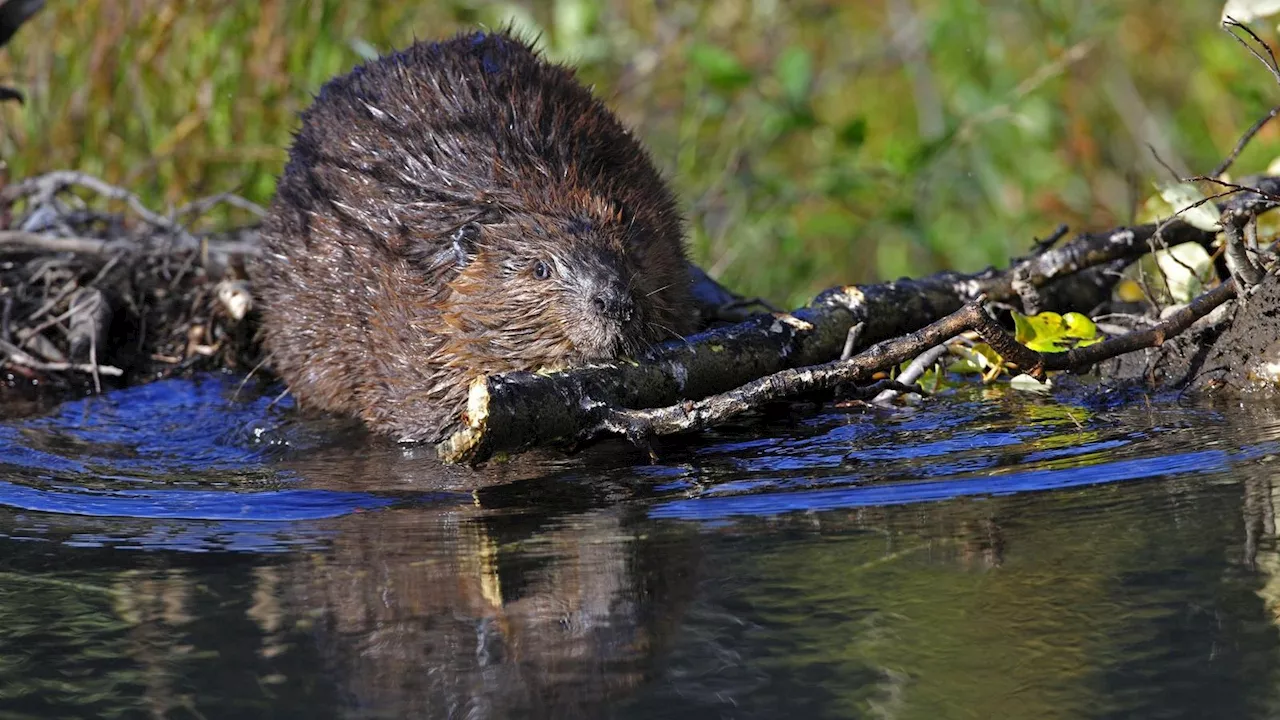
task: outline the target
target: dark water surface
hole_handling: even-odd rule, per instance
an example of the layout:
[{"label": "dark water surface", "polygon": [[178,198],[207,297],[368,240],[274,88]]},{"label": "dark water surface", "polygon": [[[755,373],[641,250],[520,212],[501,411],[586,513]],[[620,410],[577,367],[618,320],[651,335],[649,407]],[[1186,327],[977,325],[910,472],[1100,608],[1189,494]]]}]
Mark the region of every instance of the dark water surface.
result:
[{"label": "dark water surface", "polygon": [[439,468],[429,453],[306,423],[225,378],[167,381],[61,406],[45,416],[0,421],[0,717],[314,718],[341,717],[899,718],[1262,717],[1280,714],[1280,567],[1274,509],[1280,413],[1182,404],[1176,399],[1063,392],[1049,399],[993,390],[934,400],[918,411],[836,410],[759,422],[666,443],[662,464],[649,466],[626,445],[606,443],[572,457],[526,458],[478,472]]}]

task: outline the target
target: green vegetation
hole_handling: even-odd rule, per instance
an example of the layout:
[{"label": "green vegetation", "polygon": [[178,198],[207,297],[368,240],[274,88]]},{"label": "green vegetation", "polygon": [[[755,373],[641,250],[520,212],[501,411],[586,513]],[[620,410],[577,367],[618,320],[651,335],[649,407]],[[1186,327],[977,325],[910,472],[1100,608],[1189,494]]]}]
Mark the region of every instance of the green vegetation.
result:
[{"label": "green vegetation", "polygon": [[[648,143],[687,204],[696,258],[730,286],[793,304],[827,285],[1002,263],[1063,221],[1079,229],[1128,222],[1156,180],[1169,179],[1148,146],[1177,171],[1207,171],[1217,164],[1242,131],[1280,96],[1269,74],[1218,27],[1219,4],[1188,0],[1042,0],[1024,3],[765,1],[671,2],[661,7],[618,1],[557,0],[532,4],[265,0],[226,3],[88,0],[51,4],[0,53],[0,78],[28,92],[29,104],[0,107],[0,151],[12,178],[58,168],[79,168],[136,189],[154,203],[174,203],[230,189],[263,203],[269,199],[297,113],[326,78],[386,49],[480,24],[538,32],[549,55],[575,64]],[[1236,172],[1260,170],[1280,151],[1280,132],[1268,128],[1242,158]]]}]

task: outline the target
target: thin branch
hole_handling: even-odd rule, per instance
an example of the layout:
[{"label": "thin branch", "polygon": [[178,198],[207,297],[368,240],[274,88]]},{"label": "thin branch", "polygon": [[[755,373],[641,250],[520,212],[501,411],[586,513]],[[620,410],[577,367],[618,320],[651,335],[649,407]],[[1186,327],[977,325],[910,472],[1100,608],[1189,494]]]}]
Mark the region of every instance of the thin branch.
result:
[{"label": "thin branch", "polygon": [[51,197],[63,189],[74,186],[84,188],[107,198],[124,202],[142,219],[155,227],[179,234],[187,232],[178,223],[147,208],[137,195],[124,188],[110,184],[94,176],[76,171],[54,171],[45,174],[29,178],[0,190],[0,205],[10,204],[17,199],[34,195],[42,199]]},{"label": "thin branch", "polygon": [[1033,246],[1032,255],[1037,254],[1048,250],[1065,236],[1069,230],[1069,226],[1064,223],[1058,226],[1049,236],[1043,239],[1033,238]]},{"label": "thin branch", "polygon": [[1280,113],[1280,106],[1275,106],[1270,109],[1267,114],[1257,120],[1240,138],[1231,152],[1208,176],[1215,178],[1219,178],[1230,168],[1246,146],[1266,124]]},{"label": "thin branch", "polygon": [[1182,180],[1180,174],[1173,169],[1160,155],[1154,146],[1150,143],[1146,143],[1147,147],[1159,165],[1168,172],[1174,182]]},{"label": "thin branch", "polygon": [[108,240],[82,237],[58,237],[39,233],[11,230],[0,230],[0,248],[7,246],[21,246],[34,250],[55,253],[69,252],[74,253],[100,255],[112,255],[118,253],[138,250],[137,242],[127,239]]},{"label": "thin branch", "polygon": [[[1229,16],[1222,23],[1224,30],[1264,65],[1280,85],[1280,67],[1277,63],[1276,59],[1268,44],[1264,41],[1246,25],[1237,21]],[[1237,28],[1242,30],[1260,46],[1266,49],[1267,54],[1265,58],[1251,45],[1231,30]]]},{"label": "thin branch", "polygon": [[0,350],[7,355],[6,361],[17,365],[48,372],[63,372],[72,371],[92,374],[96,373],[109,376],[123,376],[123,371],[119,368],[107,365],[70,363],[48,363],[40,361],[16,346],[6,341],[0,340]]},{"label": "thin branch", "polygon": [[[1259,187],[1229,182],[1216,177],[1200,175],[1188,177],[1187,180],[1209,182],[1229,189],[1229,191],[1210,196],[1185,209],[1190,209],[1215,199],[1241,193],[1249,193],[1256,194],[1265,201],[1275,204],[1280,204],[1280,194],[1263,189]],[[1260,209],[1246,203],[1238,208],[1257,213]]]},{"label": "thin branch", "polygon": [[771,401],[821,390],[829,390],[839,385],[864,381],[876,372],[916,356],[962,332],[975,326],[977,314],[986,315],[980,304],[986,299],[981,297],[942,319],[908,335],[879,343],[847,361],[839,360],[819,365],[786,370],[760,378],[729,392],[666,407],[641,410],[608,410],[598,429],[619,433],[641,444],[649,437],[703,428],[719,423]]},{"label": "thin branch", "polygon": [[188,252],[202,247],[213,253],[232,255],[256,256],[262,251],[258,243],[243,241],[224,241],[218,242],[198,241],[194,244],[183,243],[176,245],[165,243],[168,247],[166,252],[157,247],[158,242],[144,242],[132,239],[117,239],[111,240],[82,237],[62,237],[40,233],[10,230],[0,230],[0,250],[15,246],[51,253],[71,253],[109,256],[124,253],[147,252],[165,252],[171,254]]},{"label": "thin branch", "polygon": [[260,218],[266,217],[267,212],[265,208],[234,193],[226,192],[193,201],[181,206],[172,213],[176,217],[183,217],[187,215],[201,216],[217,204],[226,204],[249,212]]}]

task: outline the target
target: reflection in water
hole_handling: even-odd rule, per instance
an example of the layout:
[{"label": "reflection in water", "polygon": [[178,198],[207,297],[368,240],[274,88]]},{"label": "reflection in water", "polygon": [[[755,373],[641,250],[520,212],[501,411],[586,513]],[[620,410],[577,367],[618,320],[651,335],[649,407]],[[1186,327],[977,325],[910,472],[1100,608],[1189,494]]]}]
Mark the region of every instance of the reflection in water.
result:
[{"label": "reflection in water", "polygon": [[[490,526],[467,507],[422,513],[408,509],[335,521],[327,528],[336,539],[329,552],[300,555],[289,564],[254,567],[246,601],[236,603],[257,627],[257,654],[268,669],[257,682],[279,686],[317,680],[287,676],[272,662],[292,652],[317,653],[322,676],[342,705],[364,717],[597,717],[605,703],[635,689],[649,670],[653,655],[665,643],[691,590],[697,557],[688,534],[640,542],[611,511],[592,514],[549,532],[517,533]],[[181,692],[169,670],[198,648],[173,638],[199,611],[199,591],[187,572],[140,580],[128,571],[118,576],[116,612],[130,624],[129,656],[144,668],[146,706],[158,711],[186,707],[193,700]]]},{"label": "reflection in water", "polygon": [[326,662],[348,692],[353,705],[400,717],[597,717],[605,702],[635,688],[643,680],[653,654],[664,645],[691,591],[696,565],[696,545],[688,531],[641,540],[616,510],[602,510],[567,519],[544,531],[528,532],[528,518],[480,518],[469,508],[428,512],[392,511],[373,523],[357,517],[336,521],[337,539],[320,572],[310,561],[287,569],[282,577],[289,586],[279,610],[284,616],[313,614]]},{"label": "reflection in water", "polygon": [[1190,717],[1275,715],[1280,603],[1273,455],[1279,434],[1272,418],[1104,396],[1103,403],[1003,395],[943,400],[912,414],[818,414],[787,425],[743,426],[666,443],[665,464],[628,467],[626,446],[606,444],[575,456],[530,457],[477,472],[437,467],[423,452],[304,423],[267,409],[258,396],[231,400],[231,384],[212,382],[153,387],[146,395],[94,399],[0,427],[0,536],[0,716],[305,717]]}]

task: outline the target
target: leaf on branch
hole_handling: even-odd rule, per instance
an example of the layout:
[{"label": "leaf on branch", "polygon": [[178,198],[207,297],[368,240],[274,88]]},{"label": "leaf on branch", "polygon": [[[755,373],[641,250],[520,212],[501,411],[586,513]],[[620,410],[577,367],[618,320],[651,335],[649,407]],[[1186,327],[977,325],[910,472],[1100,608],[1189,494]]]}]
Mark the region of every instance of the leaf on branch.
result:
[{"label": "leaf on branch", "polygon": [[1207,200],[1203,192],[1195,184],[1184,182],[1156,185],[1161,198],[1170,206],[1172,213],[1194,227],[1209,232],[1217,232],[1222,229],[1220,223],[1221,212],[1215,204]]},{"label": "leaf on branch", "polygon": [[1100,341],[1096,325],[1086,316],[1077,312],[1071,312],[1061,315],[1054,312],[1044,312],[1034,316],[1026,316],[1016,311],[1012,313],[1015,323],[1015,339],[1030,349],[1043,353],[1048,352],[1062,352],[1072,348],[1090,345]]}]

